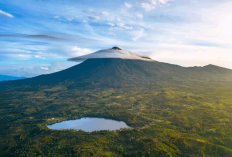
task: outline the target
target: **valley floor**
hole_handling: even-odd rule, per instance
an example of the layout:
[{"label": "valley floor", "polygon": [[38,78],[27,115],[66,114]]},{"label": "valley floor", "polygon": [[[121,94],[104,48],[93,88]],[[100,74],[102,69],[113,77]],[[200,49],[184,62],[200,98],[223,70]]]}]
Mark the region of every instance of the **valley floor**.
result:
[{"label": "valley floor", "polygon": [[[107,88],[102,89],[98,88],[90,90],[68,90],[64,87],[60,86],[44,88],[38,91],[4,91],[0,92],[0,122],[1,128],[0,135],[0,148],[1,156],[83,156],[137,156],[192,157],[204,156],[211,157],[228,157],[232,156],[232,96],[231,98],[232,88],[227,86],[215,86],[202,87],[183,86],[163,88],[155,87],[141,87],[119,88],[115,89]],[[124,121],[134,129],[123,129],[116,131],[100,131],[88,133],[80,130],[49,130],[46,125],[70,119],[76,119],[82,117],[95,117],[108,118]]]}]

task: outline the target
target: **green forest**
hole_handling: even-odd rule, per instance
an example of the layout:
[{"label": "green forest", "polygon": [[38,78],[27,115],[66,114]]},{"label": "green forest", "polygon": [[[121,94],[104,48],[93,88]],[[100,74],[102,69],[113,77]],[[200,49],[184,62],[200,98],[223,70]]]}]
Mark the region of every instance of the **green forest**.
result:
[{"label": "green forest", "polygon": [[[166,157],[232,157],[232,95],[232,90],[231,85],[219,83],[200,85],[193,82],[191,85],[155,86],[130,86],[118,88],[99,88],[95,87],[86,89],[68,89],[64,86],[44,86],[37,90],[26,89],[24,90],[10,89],[0,91],[0,126],[0,148],[1,156],[15,156],[19,157],[30,156],[52,156],[56,157],[61,156],[70,156],[87,157],[91,156],[102,157],[108,156],[115,157],[127,156],[136,157],[147,157],[151,156]],[[81,130],[51,130],[47,128],[47,124],[52,124],[66,120],[78,119],[84,117],[97,117],[114,119],[126,122],[131,127],[114,131],[106,131],[85,132]]]}]

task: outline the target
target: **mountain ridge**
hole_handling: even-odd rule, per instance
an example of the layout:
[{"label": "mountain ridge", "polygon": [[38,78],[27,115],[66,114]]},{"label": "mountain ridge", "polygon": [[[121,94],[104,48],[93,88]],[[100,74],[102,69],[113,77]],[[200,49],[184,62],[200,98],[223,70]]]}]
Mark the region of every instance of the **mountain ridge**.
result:
[{"label": "mountain ridge", "polygon": [[192,81],[196,81],[203,82],[207,83],[220,81],[227,82],[231,82],[232,74],[232,70],[215,66],[193,67],[188,68],[177,65],[169,64],[156,61],[148,61],[127,59],[113,58],[99,58],[95,59],[88,59],[80,64],[76,65],[65,70],[50,74],[42,75],[35,77],[21,80],[11,81],[6,81],[0,82],[0,89],[11,87],[28,86],[33,86],[54,85],[58,84],[70,87],[79,87],[83,85],[90,86],[106,86],[114,87],[128,85],[141,84],[171,84],[175,83],[180,84],[187,84]]}]

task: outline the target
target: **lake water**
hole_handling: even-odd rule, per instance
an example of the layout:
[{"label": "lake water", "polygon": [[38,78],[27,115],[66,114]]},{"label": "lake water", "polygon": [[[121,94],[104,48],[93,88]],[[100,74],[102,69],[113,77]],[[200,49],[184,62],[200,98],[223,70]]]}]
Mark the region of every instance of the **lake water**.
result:
[{"label": "lake water", "polygon": [[82,119],[64,121],[59,123],[57,123],[50,125],[46,126],[50,129],[58,129],[56,130],[63,129],[74,129],[78,130],[80,129],[84,131],[89,132],[103,130],[117,130],[121,128],[129,128],[125,122],[121,121],[117,121],[109,119],[99,118],[89,118],[85,117],[87,118],[80,118]]}]

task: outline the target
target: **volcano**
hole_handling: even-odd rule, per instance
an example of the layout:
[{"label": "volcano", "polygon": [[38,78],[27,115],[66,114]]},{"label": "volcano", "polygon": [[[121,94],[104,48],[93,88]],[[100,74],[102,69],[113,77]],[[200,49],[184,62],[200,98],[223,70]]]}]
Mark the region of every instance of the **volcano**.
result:
[{"label": "volcano", "polygon": [[71,61],[83,61],[82,63],[62,71],[46,75],[42,75],[32,78],[10,81],[4,81],[0,82],[0,89],[13,88],[15,87],[23,89],[28,88],[35,88],[45,86],[52,86],[61,85],[70,88],[77,88],[108,87],[112,88],[117,87],[131,86],[156,85],[166,86],[181,84],[185,85],[194,83],[195,85],[215,83],[215,82],[232,83],[231,79],[232,77],[232,70],[213,65],[209,65],[202,67],[189,67],[189,68],[171,64],[155,61],[144,55],[128,51],[117,47],[110,48],[112,49],[101,50],[91,54],[79,57],[68,59]]},{"label": "volcano", "polygon": [[[72,58],[68,60],[82,63],[58,72],[25,79],[0,82],[0,136],[0,156],[6,157],[11,156],[59,156],[110,156],[150,156],[158,156],[162,157],[173,156],[187,157],[194,156],[215,156],[232,157],[231,137],[232,129],[231,121],[232,103],[231,95],[232,91],[232,70],[212,65],[201,67],[185,67],[156,61],[144,55],[125,50],[119,47],[98,51],[88,55]],[[71,130],[67,129],[57,130],[48,129],[47,125],[76,119],[80,119],[85,117],[103,118],[123,121],[131,128],[114,131],[105,130],[90,132],[85,132],[81,130]]]},{"label": "volcano", "polygon": [[87,60],[85,59],[98,58],[113,58],[130,59],[142,60],[149,61],[153,61],[152,59],[147,56],[146,55],[133,52],[126,50],[120,47],[112,47],[114,48],[100,50],[96,52],[86,55],[78,57],[68,59],[69,61],[73,61],[77,62]]}]

